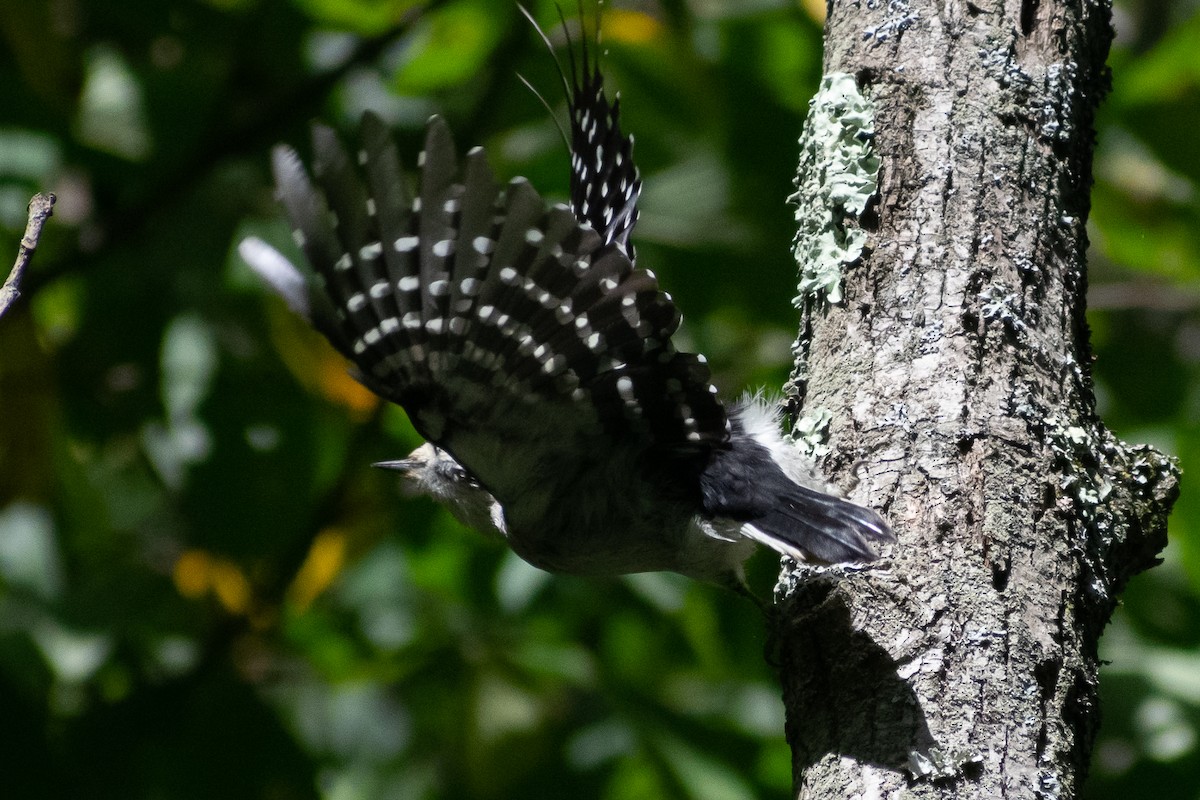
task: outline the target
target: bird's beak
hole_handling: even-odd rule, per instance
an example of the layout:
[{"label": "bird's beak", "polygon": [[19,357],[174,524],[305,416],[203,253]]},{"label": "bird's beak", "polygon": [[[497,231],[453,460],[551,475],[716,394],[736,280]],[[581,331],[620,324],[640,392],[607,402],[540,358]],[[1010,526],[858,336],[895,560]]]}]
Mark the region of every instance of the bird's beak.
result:
[{"label": "bird's beak", "polygon": [[398,460],[377,462],[372,464],[373,467],[397,471],[404,473],[408,473],[420,466],[420,460],[410,457]]}]

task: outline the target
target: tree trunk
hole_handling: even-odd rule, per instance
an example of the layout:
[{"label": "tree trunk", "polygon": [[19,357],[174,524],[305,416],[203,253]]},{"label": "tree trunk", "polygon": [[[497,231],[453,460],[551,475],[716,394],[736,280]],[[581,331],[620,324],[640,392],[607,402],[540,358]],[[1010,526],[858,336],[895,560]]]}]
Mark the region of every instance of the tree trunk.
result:
[{"label": "tree trunk", "polygon": [[[1107,85],[1106,57],[1111,34],[1107,3],[870,0],[830,3],[826,34],[825,74],[849,73],[872,107],[879,191],[861,215],[849,204],[834,212],[846,243],[865,233],[862,253],[848,247],[840,301],[802,283],[804,321],[792,391],[795,408],[832,410],[827,468],[832,476],[859,476],[851,497],[876,506],[892,521],[899,540],[881,563],[865,569],[802,567],[784,574],[778,592],[780,658],[797,795],[803,798],[1069,798],[1078,796],[1097,726],[1097,642],[1127,578],[1152,565],[1165,540],[1165,519],[1178,488],[1173,462],[1149,448],[1125,445],[1103,428],[1094,410],[1085,309],[1085,250],[1095,107]],[[811,164],[802,163],[798,217],[828,200],[817,195]],[[802,230],[798,250],[815,240]],[[868,119],[856,139],[869,142]]]}]

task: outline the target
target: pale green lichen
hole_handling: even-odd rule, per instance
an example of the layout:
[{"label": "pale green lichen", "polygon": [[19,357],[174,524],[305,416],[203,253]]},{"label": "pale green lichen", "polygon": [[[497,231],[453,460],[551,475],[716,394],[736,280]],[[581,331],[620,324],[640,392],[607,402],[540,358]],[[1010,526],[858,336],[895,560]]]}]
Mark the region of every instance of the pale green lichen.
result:
[{"label": "pale green lichen", "polygon": [[908,770],[914,780],[947,781],[980,770],[984,762],[984,754],[974,750],[956,750],[944,751],[938,748],[932,748],[926,753],[914,750],[908,753]]},{"label": "pale green lichen", "polygon": [[826,408],[817,408],[810,411],[796,421],[792,429],[791,438],[797,445],[802,453],[812,459],[816,459],[828,454],[831,450],[828,444],[829,436],[829,427],[833,417],[832,413]]},{"label": "pale green lichen", "polygon": [[1111,512],[1103,506],[1114,488],[1107,469],[1109,461],[1105,456],[1116,456],[1115,441],[1103,436],[1100,430],[1068,424],[1052,413],[1042,419],[1047,435],[1046,439],[1055,456],[1056,466],[1061,473],[1059,487],[1072,498],[1075,511],[1079,518],[1094,529],[1105,533],[1111,526]]},{"label": "pale green lichen", "polygon": [[832,73],[824,77],[812,102],[800,143],[800,156],[796,182],[797,191],[788,199],[796,204],[797,234],[793,244],[800,277],[796,305],[811,296],[823,296],[829,303],[842,301],[842,268],[860,259],[867,235],[856,223],[877,189],[879,159],[874,150],[874,105],[860,91],[853,76],[845,73]]}]

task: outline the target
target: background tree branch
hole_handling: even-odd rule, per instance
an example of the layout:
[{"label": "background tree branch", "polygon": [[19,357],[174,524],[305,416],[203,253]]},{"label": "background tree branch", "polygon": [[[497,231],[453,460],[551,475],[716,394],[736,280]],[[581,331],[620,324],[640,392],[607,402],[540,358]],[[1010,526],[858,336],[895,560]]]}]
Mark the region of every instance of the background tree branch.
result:
[{"label": "background tree branch", "polygon": [[39,193],[30,200],[28,208],[28,219],[24,234],[20,240],[18,252],[15,262],[6,280],[0,288],[0,318],[4,315],[12,304],[20,295],[20,285],[27,267],[38,245],[43,225],[53,212],[53,206],[56,200],[55,195],[48,193]]}]

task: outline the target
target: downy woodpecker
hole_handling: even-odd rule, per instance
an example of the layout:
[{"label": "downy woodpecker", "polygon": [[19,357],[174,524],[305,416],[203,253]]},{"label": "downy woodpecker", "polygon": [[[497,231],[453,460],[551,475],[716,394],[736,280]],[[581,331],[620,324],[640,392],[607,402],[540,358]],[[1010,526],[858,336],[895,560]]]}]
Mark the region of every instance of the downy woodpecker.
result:
[{"label": "downy woodpecker", "polygon": [[619,99],[609,103],[585,36],[580,64],[570,49],[570,82],[560,66],[570,112],[571,205],[549,205],[524,178],[499,187],[479,147],[459,163],[447,124],[436,116],[428,122],[424,151],[417,156],[418,189],[411,191],[385,123],[369,112],[362,119],[359,148],[352,159],[328,126],[313,128],[313,179],[291,147],[277,146],[271,159],[279,197],[311,272],[303,272],[263,241],[249,238],[240,246],[241,255],[294,311],[304,316],[353,364],[355,377],[378,395],[403,407],[427,443],[404,459],[378,465],[400,470],[415,490],[433,496],[469,527],[498,533],[527,562],[553,572],[607,575],[664,570],[734,586],[741,585],[743,563],[758,542],[799,561],[862,562],[877,558],[871,544],[894,539],[888,526],[876,512],[841,499],[779,432],[778,416],[759,401],[722,404],[703,356],[676,350],[671,341],[681,315],[652,272],[636,267],[630,242],[641,184],[632,156],[633,139],[619,130]]}]

